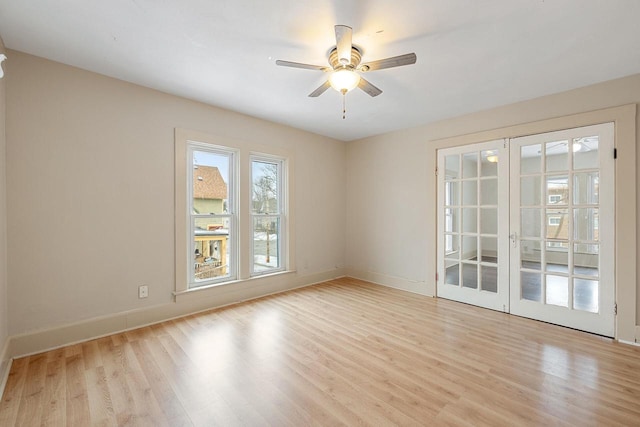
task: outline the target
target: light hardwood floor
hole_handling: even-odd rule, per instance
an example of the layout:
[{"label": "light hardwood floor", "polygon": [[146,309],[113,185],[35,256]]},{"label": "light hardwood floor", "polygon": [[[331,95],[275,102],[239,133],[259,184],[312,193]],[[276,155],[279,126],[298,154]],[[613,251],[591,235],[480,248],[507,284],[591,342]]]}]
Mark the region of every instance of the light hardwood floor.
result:
[{"label": "light hardwood floor", "polygon": [[36,355],[14,361],[0,408],[0,426],[71,425],[227,426],[386,425],[607,425],[640,425],[640,348],[617,343],[601,337],[449,301],[420,296],[352,279],[341,279],[317,285]]}]

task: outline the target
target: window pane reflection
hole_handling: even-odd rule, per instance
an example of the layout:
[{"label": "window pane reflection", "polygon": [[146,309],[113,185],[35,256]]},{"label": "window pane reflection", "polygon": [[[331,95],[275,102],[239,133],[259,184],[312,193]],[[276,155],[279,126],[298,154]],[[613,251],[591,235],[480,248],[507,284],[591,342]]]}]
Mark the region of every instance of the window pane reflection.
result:
[{"label": "window pane reflection", "polygon": [[481,290],[496,293],[497,291],[497,267],[489,266],[484,266],[479,267],[481,268]]},{"label": "window pane reflection", "polygon": [[462,287],[477,289],[477,282],[478,264],[471,264],[463,263],[462,266],[463,274]]},{"label": "window pane reflection", "polygon": [[568,170],[568,140],[556,141],[545,143],[546,161],[546,171],[548,172]]},{"label": "window pane reflection", "polygon": [[521,298],[527,300],[541,302],[542,300],[541,274],[521,271]]},{"label": "window pane reflection", "polygon": [[599,282],[594,280],[587,280],[576,278],[574,280],[574,293],[573,297],[574,301],[574,309],[597,313],[599,310]]},{"label": "window pane reflection", "polygon": [[599,166],[599,157],[598,152],[599,144],[599,140],[598,136],[587,136],[573,139],[573,151],[574,161],[573,169],[597,169]]},{"label": "window pane reflection", "polygon": [[534,145],[521,146],[521,157],[520,162],[521,174],[528,174],[541,173],[541,144],[532,144]]},{"label": "window pane reflection", "polygon": [[445,176],[445,180],[455,179],[459,179],[460,177],[459,169],[460,155],[449,155],[445,157],[445,169],[446,167]]},{"label": "window pane reflection", "polygon": [[564,307],[568,307],[568,277],[563,276],[547,275],[546,278],[546,303],[548,304],[560,306]]}]

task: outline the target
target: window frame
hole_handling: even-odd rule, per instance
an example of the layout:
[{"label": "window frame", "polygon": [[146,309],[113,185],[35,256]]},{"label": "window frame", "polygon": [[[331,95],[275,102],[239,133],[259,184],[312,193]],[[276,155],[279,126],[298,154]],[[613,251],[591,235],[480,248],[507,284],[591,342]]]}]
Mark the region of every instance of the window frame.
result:
[{"label": "window frame", "polygon": [[[249,247],[250,249],[249,264],[250,277],[256,277],[263,276],[280,272],[286,271],[288,266],[287,247],[287,193],[287,159],[283,157],[261,153],[251,153],[249,157],[249,184],[250,189],[249,194],[249,225],[250,229],[249,236]],[[254,244],[255,222],[256,218],[277,218],[278,226],[278,236],[277,257],[279,265],[277,268],[268,269],[261,271],[256,271],[255,264],[255,248]],[[253,191],[254,187],[253,164],[255,162],[275,164],[277,168],[277,179],[276,183],[277,193],[276,213],[256,213],[253,208]]]},{"label": "window frame", "polygon": [[[296,247],[295,210],[291,208],[295,203],[295,152],[287,148],[285,143],[275,141],[267,145],[220,135],[181,128],[175,128],[174,141],[174,219],[174,235],[175,289],[173,293],[176,301],[194,301],[194,292],[208,296],[220,295],[240,289],[245,289],[264,285],[268,287],[274,286],[274,276],[291,275],[296,273]],[[193,243],[194,239],[190,234],[189,196],[188,177],[192,172],[187,148],[190,143],[198,143],[202,147],[210,148],[233,152],[235,156],[233,176],[236,182],[235,193],[237,220],[235,225],[236,229],[237,243],[235,248],[231,249],[237,261],[235,267],[236,275],[234,280],[229,279],[189,288],[190,269],[194,267]],[[282,269],[255,276],[251,276],[251,234],[250,198],[247,194],[252,191],[250,184],[250,158],[252,154],[284,160],[283,174],[284,179],[282,189],[284,208],[286,219],[283,230],[286,237],[282,238]]]},{"label": "window frame", "polygon": [[[238,194],[239,181],[236,176],[238,151],[231,148],[189,140],[186,144],[187,151],[186,155],[187,167],[186,179],[187,185],[187,198],[186,209],[188,233],[186,238],[193,249],[195,236],[195,220],[199,218],[227,218],[229,222],[227,245],[227,254],[229,261],[228,270],[226,275],[196,282],[193,255],[193,251],[187,250],[188,266],[187,289],[191,290],[237,280],[238,276],[238,245],[239,217]],[[228,157],[227,208],[227,214],[212,214],[194,213],[193,194],[194,183],[193,179],[194,155],[196,151],[204,152]]]}]

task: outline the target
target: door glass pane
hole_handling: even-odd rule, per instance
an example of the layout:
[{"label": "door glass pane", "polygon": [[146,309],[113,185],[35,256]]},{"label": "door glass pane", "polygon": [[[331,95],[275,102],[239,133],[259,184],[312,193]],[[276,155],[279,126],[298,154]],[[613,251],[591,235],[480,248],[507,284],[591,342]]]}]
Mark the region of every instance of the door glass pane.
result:
[{"label": "door glass pane", "polygon": [[477,208],[462,208],[462,227],[463,233],[477,233]]},{"label": "door glass pane", "polygon": [[459,164],[460,160],[460,155],[449,155],[445,157],[445,169],[446,167],[445,176],[446,180],[456,179],[460,179],[460,168]]},{"label": "door glass pane", "polygon": [[444,223],[444,232],[459,232],[458,227],[458,214],[459,208],[445,208]]},{"label": "door glass pane", "polygon": [[530,174],[541,173],[541,145],[539,144],[530,145],[522,146],[520,151],[521,155],[520,163],[521,174]]},{"label": "door glass pane", "polygon": [[463,190],[463,194],[462,205],[477,205],[478,198],[477,195],[477,180],[472,180],[468,181],[462,181]]},{"label": "door glass pane", "polygon": [[455,262],[446,262],[445,265],[446,265],[445,284],[459,286],[459,263]]},{"label": "door glass pane", "polygon": [[445,206],[456,206],[460,204],[459,194],[460,182],[445,182],[445,186],[444,201]]},{"label": "door glass pane", "polygon": [[471,259],[475,260],[477,256],[477,236],[462,236],[463,243],[462,248],[462,259]]},{"label": "door glass pane", "polygon": [[541,302],[542,297],[541,274],[529,272],[521,271],[521,298],[525,300]]},{"label": "door glass pane", "polygon": [[556,141],[545,143],[546,155],[546,172],[560,171],[564,171],[568,170],[568,141],[564,140],[565,141]]},{"label": "door glass pane", "polygon": [[497,176],[498,166],[498,150],[486,150],[481,152],[481,176],[484,177]]},{"label": "door glass pane", "polygon": [[533,208],[522,208],[521,211],[521,235],[523,238],[527,237],[540,238],[542,237],[541,232],[541,228],[540,224],[541,218],[541,209]]},{"label": "door glass pane", "polygon": [[577,205],[597,205],[599,202],[599,172],[587,172],[585,173],[578,173],[574,174],[573,203]]},{"label": "door glass pane", "polygon": [[452,259],[459,260],[460,256],[459,243],[459,234],[445,234],[445,259]]},{"label": "door glass pane", "polygon": [[481,249],[481,255],[480,260],[484,262],[488,262],[497,263],[498,259],[497,243],[498,241],[497,237],[481,237]]},{"label": "door glass pane", "polygon": [[573,297],[574,301],[574,309],[597,313],[599,310],[599,282],[595,280],[587,280],[578,278],[574,278],[574,293]]},{"label": "door glass pane", "polygon": [[546,248],[545,256],[546,260],[546,271],[551,272],[556,272],[569,273],[568,260],[568,243],[560,241],[546,241]]},{"label": "door glass pane", "polygon": [[573,143],[574,169],[595,169],[599,168],[599,158],[598,154],[599,140],[598,136],[588,136],[590,137],[574,138]]},{"label": "door glass pane", "polygon": [[497,234],[497,229],[498,225],[497,218],[497,208],[483,208],[479,210],[481,214],[480,223],[481,230],[479,231],[483,234]]},{"label": "door glass pane", "polygon": [[567,240],[568,238],[568,230],[569,228],[568,209],[546,209],[546,239]]},{"label": "door glass pane", "polygon": [[546,203],[550,205],[567,205],[569,200],[568,197],[569,192],[568,179],[566,175],[553,175],[546,177],[546,196],[547,198]]},{"label": "door glass pane", "polygon": [[463,263],[462,266],[463,274],[462,287],[477,289],[477,281],[478,265],[474,263],[473,264]]},{"label": "door glass pane", "polygon": [[574,209],[574,239],[582,241],[599,241],[599,229],[598,208],[581,208],[579,209]]},{"label": "door glass pane", "polygon": [[521,206],[534,206],[541,205],[541,188],[540,190],[541,176],[528,176],[521,178],[521,186],[520,190],[521,200]]},{"label": "door glass pane", "polygon": [[521,267],[529,269],[540,270],[541,268],[541,247],[540,241],[534,240],[520,240],[521,262]]},{"label": "door glass pane", "polygon": [[497,267],[481,265],[480,267],[481,271],[481,290],[488,291],[493,293],[497,293]]},{"label": "door glass pane", "polygon": [[573,256],[574,268],[574,274],[577,274],[585,276],[590,276],[599,277],[599,244],[574,244],[574,252]]},{"label": "door glass pane", "polygon": [[478,152],[474,153],[465,153],[463,156],[463,178],[474,178],[478,176]]},{"label": "door glass pane", "polygon": [[547,275],[546,278],[546,303],[548,304],[560,306],[564,307],[568,307],[568,277],[563,276]]},{"label": "door glass pane", "polygon": [[481,205],[498,205],[498,179],[485,179],[480,181],[481,201]]}]

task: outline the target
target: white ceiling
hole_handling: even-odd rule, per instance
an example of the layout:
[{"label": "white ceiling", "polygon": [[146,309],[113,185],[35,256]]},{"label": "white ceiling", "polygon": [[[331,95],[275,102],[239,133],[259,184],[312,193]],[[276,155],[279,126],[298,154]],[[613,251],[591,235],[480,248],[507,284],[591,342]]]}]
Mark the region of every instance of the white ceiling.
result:
[{"label": "white ceiling", "polygon": [[[0,33],[7,47],[156,89],[342,140],[353,140],[591,84],[640,72],[640,0],[344,0],[322,1],[301,0],[120,0],[98,1],[76,0],[0,0]],[[385,92],[374,99],[357,89],[347,95],[347,119],[342,120],[342,95],[330,89],[317,99],[306,96],[324,81],[326,73],[275,66],[276,59],[327,66],[327,51],[335,45],[334,24],[350,25],[353,29],[353,43],[363,49],[363,63],[415,51],[418,58],[416,65],[370,72],[365,77]]]}]

